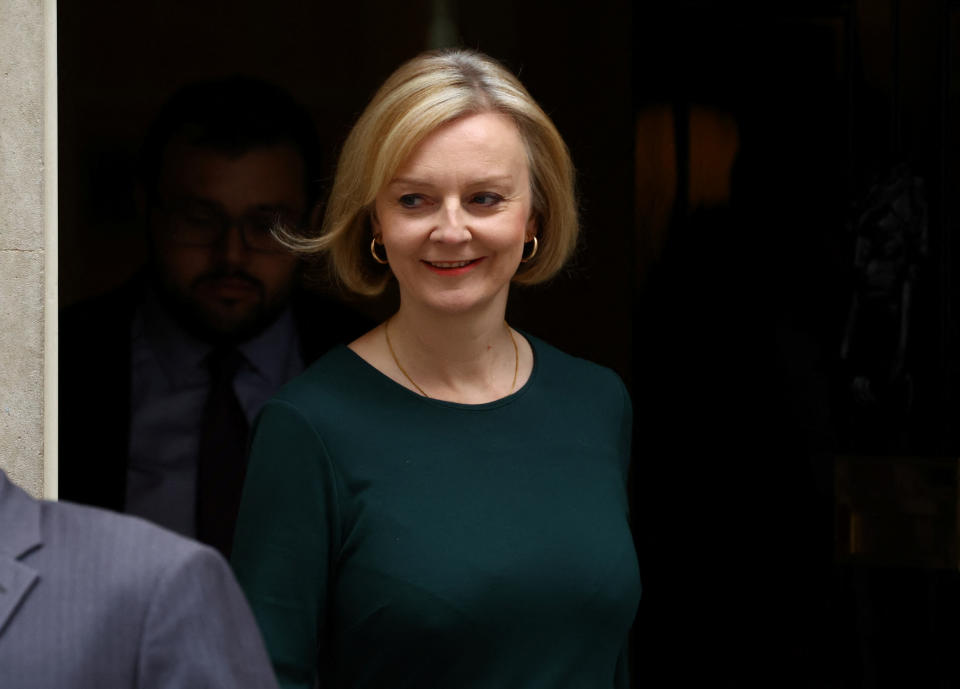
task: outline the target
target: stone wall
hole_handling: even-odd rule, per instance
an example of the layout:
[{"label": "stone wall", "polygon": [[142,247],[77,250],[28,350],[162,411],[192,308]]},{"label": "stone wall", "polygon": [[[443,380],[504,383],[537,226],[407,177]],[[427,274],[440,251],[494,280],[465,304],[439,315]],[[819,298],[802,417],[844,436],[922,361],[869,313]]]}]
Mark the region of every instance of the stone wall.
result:
[{"label": "stone wall", "polygon": [[[47,82],[50,55],[44,51],[49,31],[47,21],[56,6],[50,0],[0,0],[0,377],[0,465],[11,478],[35,495],[56,496],[55,457],[44,461],[44,400],[56,404],[44,394],[44,384],[49,378],[45,369],[45,336],[55,335],[45,325],[45,304],[51,311],[55,329],[56,293],[45,281],[45,263],[56,258],[45,245],[45,223],[55,223],[55,204],[47,211],[47,191],[55,198],[55,185],[45,184],[45,173],[55,174],[55,145],[45,147],[45,107],[50,104],[46,92],[55,93],[55,83]],[[55,285],[55,263],[53,275],[48,275],[51,285]]]}]

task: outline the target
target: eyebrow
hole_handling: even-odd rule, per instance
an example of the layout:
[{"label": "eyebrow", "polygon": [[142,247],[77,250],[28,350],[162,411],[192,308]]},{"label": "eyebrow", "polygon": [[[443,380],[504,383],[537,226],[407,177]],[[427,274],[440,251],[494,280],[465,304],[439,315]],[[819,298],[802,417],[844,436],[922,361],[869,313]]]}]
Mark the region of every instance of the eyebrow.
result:
[{"label": "eyebrow", "polygon": [[[514,179],[512,175],[502,175],[498,176],[492,176],[469,181],[469,186],[474,187],[501,184],[509,185],[513,183]],[[431,182],[423,179],[408,177],[398,177],[391,180],[387,186],[401,185],[418,186],[433,186]]]}]

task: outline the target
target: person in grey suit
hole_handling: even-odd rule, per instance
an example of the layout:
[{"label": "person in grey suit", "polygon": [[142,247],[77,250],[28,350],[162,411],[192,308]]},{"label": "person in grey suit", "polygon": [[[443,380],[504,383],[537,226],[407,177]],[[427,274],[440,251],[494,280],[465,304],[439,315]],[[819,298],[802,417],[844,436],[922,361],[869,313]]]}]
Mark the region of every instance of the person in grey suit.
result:
[{"label": "person in grey suit", "polygon": [[27,495],[0,471],[0,687],[15,689],[220,689],[276,689],[277,685],[252,614],[226,562],[215,550],[133,517],[64,502],[38,501]]}]

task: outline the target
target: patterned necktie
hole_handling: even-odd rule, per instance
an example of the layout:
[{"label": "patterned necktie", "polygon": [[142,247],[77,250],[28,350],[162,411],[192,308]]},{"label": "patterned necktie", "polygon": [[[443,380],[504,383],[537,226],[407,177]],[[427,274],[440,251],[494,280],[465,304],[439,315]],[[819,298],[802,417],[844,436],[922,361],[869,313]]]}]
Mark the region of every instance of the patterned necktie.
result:
[{"label": "patterned necktie", "polygon": [[246,457],[249,426],[245,413],[236,395],[233,384],[237,373],[245,361],[243,355],[234,348],[218,348],[209,354],[206,362],[210,372],[210,388],[203,415],[198,454],[196,516],[198,540],[213,546],[229,559],[246,468]]}]

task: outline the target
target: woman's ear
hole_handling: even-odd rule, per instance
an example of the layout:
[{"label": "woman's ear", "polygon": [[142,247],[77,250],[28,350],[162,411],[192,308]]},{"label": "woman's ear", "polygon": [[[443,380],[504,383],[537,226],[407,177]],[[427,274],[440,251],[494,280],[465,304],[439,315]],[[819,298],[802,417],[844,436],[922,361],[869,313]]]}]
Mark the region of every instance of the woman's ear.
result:
[{"label": "woman's ear", "polygon": [[538,223],[536,214],[532,213],[526,224],[525,237],[525,243],[530,243],[537,234]]}]

